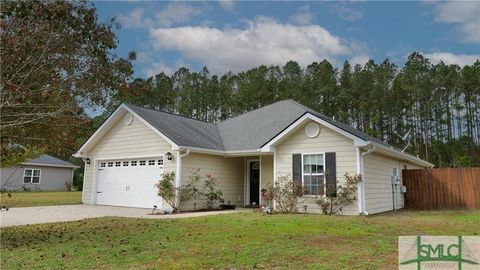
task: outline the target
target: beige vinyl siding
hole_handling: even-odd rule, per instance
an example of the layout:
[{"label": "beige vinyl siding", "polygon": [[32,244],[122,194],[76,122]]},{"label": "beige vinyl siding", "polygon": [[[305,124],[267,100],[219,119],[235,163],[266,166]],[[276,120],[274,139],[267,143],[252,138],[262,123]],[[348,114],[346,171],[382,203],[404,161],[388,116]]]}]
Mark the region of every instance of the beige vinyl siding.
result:
[{"label": "beige vinyl siding", "polygon": [[[133,122],[129,125],[124,124],[122,116],[120,119],[89,152],[88,155],[98,159],[103,159],[123,157],[152,156],[157,156],[165,153],[171,151],[171,145],[163,139],[156,133],[134,116]],[[169,166],[174,168],[175,166],[170,163]]]},{"label": "beige vinyl siding", "polygon": [[[261,165],[260,174],[261,174],[260,179],[260,189],[268,189],[269,186],[273,186],[273,155],[269,156],[261,156],[260,159],[260,167]],[[272,206],[270,201],[261,201],[262,206],[263,205]],[[261,198],[261,193],[260,196]]]},{"label": "beige vinyl siding", "polygon": [[401,187],[403,183],[401,179],[401,171],[406,163],[409,170],[410,169],[422,168],[418,166],[404,162],[400,160],[381,155],[376,153],[372,153],[364,156],[364,167],[365,189],[365,201],[366,211],[372,214],[393,210],[393,199],[391,179],[393,172],[393,168],[397,168],[400,176],[400,182],[395,191],[397,201],[396,205],[398,210],[399,209],[404,207],[404,197],[402,192],[401,194]]},{"label": "beige vinyl siding", "polygon": [[[93,186],[92,182],[94,177],[94,160],[117,159],[139,157],[144,157],[165,155],[167,152],[171,152],[175,156],[171,149],[171,145],[163,139],[158,134],[141,122],[138,118],[134,117],[133,122],[129,125],[124,124],[123,115],[98,142],[93,147],[87,154],[91,161],[91,164],[86,166],[84,174],[85,188],[83,198],[84,203],[90,204],[92,201],[92,194]],[[164,164],[165,172],[176,171],[175,160],[171,161],[167,161],[165,157]]]},{"label": "beige vinyl siding", "polygon": [[[195,153],[191,153],[182,159],[182,185],[185,185],[191,182],[190,176],[198,169],[200,169],[200,175],[204,177],[206,174],[210,174],[217,180],[219,189],[222,190],[225,203],[229,202],[239,207],[243,206],[244,196],[244,157],[226,157],[215,155],[211,155]],[[194,208],[194,203],[196,203],[196,208],[198,209],[204,207],[206,201],[202,200],[190,200],[181,206],[181,210],[190,210]]]},{"label": "beige vinyl siding", "polygon": [[[393,200],[391,178],[393,174],[393,168],[401,169],[401,165],[399,160],[380,155],[375,153],[374,153],[363,156],[364,168],[365,205],[367,213],[372,214],[393,210]],[[398,188],[396,191],[397,201],[397,208],[403,208],[403,196]]]},{"label": "beige vinyl siding", "polygon": [[260,159],[260,164],[261,168],[260,171],[261,175],[260,179],[261,183],[261,189],[267,189],[269,185],[273,185],[273,155],[269,156],[261,156]]},{"label": "beige vinyl siding", "polygon": [[[310,138],[305,135],[304,128],[308,123],[305,123],[293,134],[285,140],[276,146],[276,176],[278,177],[287,175],[292,176],[292,154],[311,153],[336,152],[337,183],[343,183],[345,173],[353,174],[357,174],[356,157],[356,150],[352,140],[320,124],[320,134],[315,138]],[[303,204],[308,205],[308,212],[320,213],[322,211],[315,202],[317,200],[313,197],[304,197],[299,204],[298,210],[303,211]],[[356,201],[344,210],[344,214],[354,215],[358,215],[358,204]]]}]

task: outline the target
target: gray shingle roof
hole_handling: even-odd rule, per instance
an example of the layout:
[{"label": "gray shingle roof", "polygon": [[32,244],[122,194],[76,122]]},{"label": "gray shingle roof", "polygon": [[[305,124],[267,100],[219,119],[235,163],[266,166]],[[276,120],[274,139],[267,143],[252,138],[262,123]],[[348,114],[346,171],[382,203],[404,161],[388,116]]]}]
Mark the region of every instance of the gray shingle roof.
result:
[{"label": "gray shingle roof", "polygon": [[175,114],[145,108],[129,104],[124,104],[126,105],[159,131],[165,135],[178,145],[181,146],[185,146],[202,148],[219,150],[223,149],[222,141],[216,124],[201,121]]},{"label": "gray shingle roof", "polygon": [[307,112],[304,108],[289,100],[285,100],[268,105],[219,123],[218,126],[226,150],[254,150],[261,147],[299,118]]},{"label": "gray shingle roof", "polygon": [[308,108],[292,100],[284,100],[263,107],[224,121],[216,124],[201,121],[178,115],[136,106],[129,104],[125,104],[159,131],[164,134],[179,146],[204,148],[206,149],[230,151],[239,150],[255,150],[260,148],[306,113],[310,113],[335,126],[366,141],[372,141],[389,147],[391,146],[382,141],[372,137],[356,129]]},{"label": "gray shingle roof", "polygon": [[59,166],[68,167],[78,167],[78,166],[71,163],[54,157],[46,154],[43,155],[35,159],[25,161],[25,163],[32,164],[39,164],[55,166],[55,165]]}]

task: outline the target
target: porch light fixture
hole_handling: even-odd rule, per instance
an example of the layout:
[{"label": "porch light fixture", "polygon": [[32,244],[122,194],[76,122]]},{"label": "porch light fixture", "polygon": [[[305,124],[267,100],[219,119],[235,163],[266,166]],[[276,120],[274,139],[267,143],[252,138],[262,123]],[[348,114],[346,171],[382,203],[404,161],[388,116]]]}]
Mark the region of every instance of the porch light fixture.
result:
[{"label": "porch light fixture", "polygon": [[166,157],[168,161],[172,161],[173,160],[173,156],[172,153],[168,152],[166,153]]},{"label": "porch light fixture", "polygon": [[90,164],[91,161],[90,158],[86,157],[88,158],[85,158],[83,159],[86,164]]}]

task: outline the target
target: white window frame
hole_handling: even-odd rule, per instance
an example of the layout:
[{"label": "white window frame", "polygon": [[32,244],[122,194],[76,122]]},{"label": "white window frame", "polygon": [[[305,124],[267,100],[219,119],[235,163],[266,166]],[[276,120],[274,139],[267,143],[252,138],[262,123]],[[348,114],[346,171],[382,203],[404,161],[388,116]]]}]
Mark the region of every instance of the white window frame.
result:
[{"label": "white window frame", "polygon": [[[325,160],[325,152],[315,152],[313,153],[302,153],[301,159],[302,175],[302,187],[304,187],[305,186],[304,181],[304,176],[323,176],[324,188],[324,190],[323,195],[317,194],[305,194],[304,197],[325,197],[326,195],[326,186],[325,171],[326,167]],[[304,170],[304,156],[308,156],[309,155],[322,155],[323,157],[323,173],[314,173],[316,174],[310,173],[305,173]]]},{"label": "white window frame", "polygon": [[[24,168],[23,180],[23,184],[34,184],[36,185],[41,183],[41,169],[28,168]],[[32,172],[31,176],[30,177],[30,182],[25,182],[26,172],[27,170],[31,170]],[[34,175],[34,171],[39,171],[39,175],[38,176],[39,180],[38,183],[34,183],[33,180]]]}]

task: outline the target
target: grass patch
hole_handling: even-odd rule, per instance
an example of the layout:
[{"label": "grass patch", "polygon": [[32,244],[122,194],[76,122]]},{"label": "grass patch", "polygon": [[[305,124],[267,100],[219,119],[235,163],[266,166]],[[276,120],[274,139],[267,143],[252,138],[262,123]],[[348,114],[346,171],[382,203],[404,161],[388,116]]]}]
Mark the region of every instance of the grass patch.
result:
[{"label": "grass patch", "polygon": [[73,191],[69,192],[65,191],[52,191],[50,192],[12,192],[12,198],[8,198],[6,193],[0,194],[0,201],[5,202],[8,200],[13,200],[15,204],[11,207],[18,207],[41,206],[58,205],[79,204],[81,203],[82,191]]},{"label": "grass patch", "polygon": [[274,268],[281,269],[397,269],[397,236],[402,235],[479,235],[480,211],[449,211],[427,212],[402,211],[398,213],[363,217],[308,215],[281,215],[263,216],[258,213],[244,213],[175,220],[117,218],[98,218],[73,222],[13,227],[1,229],[1,266],[6,269],[230,269]]}]

